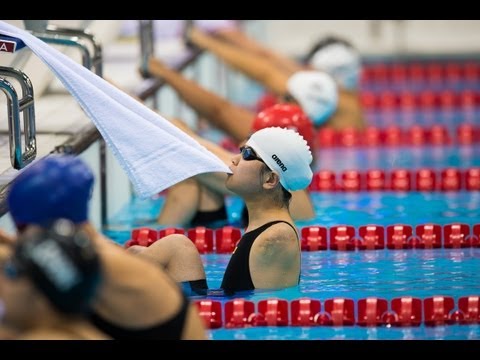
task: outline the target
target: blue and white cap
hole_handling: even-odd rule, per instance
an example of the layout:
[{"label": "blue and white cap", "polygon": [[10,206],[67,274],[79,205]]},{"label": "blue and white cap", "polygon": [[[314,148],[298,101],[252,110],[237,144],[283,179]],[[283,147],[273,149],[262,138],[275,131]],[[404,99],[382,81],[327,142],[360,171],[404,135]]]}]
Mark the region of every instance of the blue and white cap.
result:
[{"label": "blue and white cap", "polygon": [[305,189],[311,182],[313,175],[310,165],[313,159],[311,151],[305,139],[295,130],[277,127],[268,127],[260,130],[254,133],[245,144],[251,147],[270,169],[279,175],[280,182],[285,189],[289,191],[293,191]]},{"label": "blue and white cap", "polygon": [[309,63],[312,68],[319,71],[325,71],[334,78],[341,87],[350,90],[355,90],[358,88],[361,68],[361,62],[359,54],[353,47],[337,42],[338,43],[333,43],[321,48],[314,53]]},{"label": "blue and white cap", "polygon": [[317,71],[299,71],[292,75],[287,82],[287,88],[290,94],[299,104],[315,125],[318,126],[326,122],[335,111],[338,103],[338,96],[337,85],[331,76],[323,72]]}]

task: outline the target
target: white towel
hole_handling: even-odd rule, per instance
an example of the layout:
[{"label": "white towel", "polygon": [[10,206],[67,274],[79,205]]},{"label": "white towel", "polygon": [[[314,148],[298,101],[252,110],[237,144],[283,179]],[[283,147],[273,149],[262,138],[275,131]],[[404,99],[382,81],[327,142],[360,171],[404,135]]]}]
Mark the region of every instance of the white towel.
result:
[{"label": "white towel", "polygon": [[217,157],[165,119],[131,97],[55,49],[29,33],[4,22],[0,21],[0,33],[21,39],[43,62],[47,64],[68,90],[76,99],[89,117],[94,123],[129,177],[138,195],[143,198],[151,196],[185,179],[200,173],[213,172],[231,172],[227,166]]}]

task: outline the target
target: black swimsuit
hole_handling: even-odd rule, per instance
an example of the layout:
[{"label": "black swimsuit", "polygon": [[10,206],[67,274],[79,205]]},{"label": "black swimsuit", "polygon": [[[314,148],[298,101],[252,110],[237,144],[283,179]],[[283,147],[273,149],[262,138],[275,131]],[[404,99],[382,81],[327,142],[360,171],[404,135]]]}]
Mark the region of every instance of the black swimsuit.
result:
[{"label": "black swimsuit", "polygon": [[263,225],[258,228],[244,234],[238,243],[238,244],[231,257],[226,269],[221,286],[227,293],[239,291],[251,290],[255,289],[250,273],[249,262],[249,258],[251,247],[258,236],[264,231],[271,226],[278,223],[283,222],[292,227],[296,234],[297,234],[296,230],[289,222],[279,220],[281,221],[273,221]]},{"label": "black swimsuit", "polygon": [[190,223],[191,227],[203,226],[209,228],[219,228],[228,224],[228,217],[227,210],[225,204],[222,207],[216,210],[212,211],[197,211]]},{"label": "black swimsuit", "polygon": [[189,303],[183,292],[182,294],[182,303],[179,312],[170,319],[160,325],[148,328],[140,329],[130,329],[116,325],[111,322],[106,320],[96,313],[90,314],[90,319],[95,326],[102,331],[110,336],[114,339],[122,340],[135,339],[162,340],[180,340],[182,334],[186,319]]}]

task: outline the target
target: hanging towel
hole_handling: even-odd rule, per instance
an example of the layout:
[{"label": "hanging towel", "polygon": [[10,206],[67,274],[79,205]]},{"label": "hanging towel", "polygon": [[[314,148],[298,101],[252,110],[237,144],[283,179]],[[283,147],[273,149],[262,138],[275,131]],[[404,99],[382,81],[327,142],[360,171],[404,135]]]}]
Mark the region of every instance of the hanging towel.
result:
[{"label": "hanging towel", "polygon": [[132,183],[137,194],[142,198],[147,198],[185,179],[201,173],[212,172],[222,172],[231,173],[230,169],[217,157],[192,138],[150,109],[60,52],[24,30],[0,21],[0,33],[20,39],[51,69],[77,101],[98,129]]}]

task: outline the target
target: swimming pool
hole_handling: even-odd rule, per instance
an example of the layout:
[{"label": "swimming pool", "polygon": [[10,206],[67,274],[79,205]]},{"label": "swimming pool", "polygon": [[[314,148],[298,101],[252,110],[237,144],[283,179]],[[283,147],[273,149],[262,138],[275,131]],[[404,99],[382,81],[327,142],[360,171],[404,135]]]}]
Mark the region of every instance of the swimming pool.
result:
[{"label": "swimming pool", "polygon": [[[294,299],[309,298],[321,300],[322,310],[326,299],[337,298],[353,299],[357,310],[358,300],[373,297],[384,299],[391,303],[392,299],[407,296],[423,299],[435,296],[451,296],[456,304],[459,297],[480,294],[480,273],[478,267],[480,248],[442,249],[381,250],[361,251],[324,251],[302,252],[302,270],[301,281],[298,287],[277,291],[265,291],[243,294],[239,297],[256,304],[263,299],[283,299],[288,301],[288,306]],[[442,225],[457,222],[472,226],[478,222],[480,210],[480,192],[431,193],[408,192],[340,193],[312,193],[317,219],[306,222],[297,222],[298,228],[314,224],[330,227],[341,224],[347,224],[356,227],[368,224],[386,225],[393,224],[408,224],[414,226],[431,222]],[[405,339],[480,339],[480,325],[450,325],[430,327],[423,324],[413,327],[388,327],[384,325],[372,327],[350,326],[277,326],[249,327],[230,329],[225,328],[226,319],[222,318],[222,328],[210,330],[210,338],[215,339]],[[163,197],[155,199],[145,200],[135,199],[119,213],[107,234],[121,244],[130,238],[129,227],[154,226],[154,220],[163,202]],[[202,254],[210,288],[219,288],[230,255],[216,254]],[[241,208],[241,200],[229,197],[227,204],[230,216],[234,219]],[[222,309],[231,298],[211,297],[211,300],[222,302]]]},{"label": "swimming pool", "polygon": [[[439,248],[393,250],[386,247],[376,250],[335,251],[330,249],[319,251],[303,251],[301,279],[299,286],[277,291],[261,291],[239,294],[234,298],[222,297],[193,298],[208,315],[214,325],[208,334],[212,340],[295,340],[340,339],[352,340],[451,339],[459,340],[480,339],[479,303],[480,289],[480,247],[445,248],[443,240]],[[423,229],[422,225],[434,224],[440,232],[451,224],[464,224],[472,235],[474,226],[480,224],[480,191],[467,191],[463,185],[454,191],[357,191],[351,192],[335,191],[311,192],[316,214],[315,219],[296,222],[298,230],[314,225],[330,229],[342,225],[351,226],[357,238],[362,226],[375,225],[388,237],[387,228],[394,225],[411,226],[414,234]],[[386,172],[395,169],[407,169],[413,173],[419,169],[428,168],[437,173],[437,182],[443,169],[453,167],[461,171],[480,166],[480,146],[478,142],[460,146],[424,144],[420,146],[323,147],[317,152],[315,168],[335,172],[338,181],[341,172],[348,170],[366,171],[370,169],[380,169]],[[422,79],[410,86],[406,83],[371,82],[362,84],[364,89],[379,96],[381,107],[367,110],[368,124],[380,127],[394,125],[405,129],[417,124],[427,128],[440,123],[453,135],[461,123],[479,124],[479,106],[468,109],[437,106],[433,109],[417,108],[413,111],[391,107],[382,98],[382,92],[393,91],[399,94],[412,93],[421,100],[421,91],[466,90],[479,91],[480,70],[469,79],[466,69],[464,83],[437,83]],[[154,222],[164,201],[161,195],[154,199],[142,200],[135,198],[110,220],[106,235],[123,245],[128,240],[132,229],[142,227],[160,228]],[[230,254],[202,253],[210,288],[219,288]],[[227,208],[230,222],[234,224],[238,221],[243,204],[237,197],[227,197]],[[459,324],[462,316],[476,319],[470,323]],[[394,312],[405,321],[395,324]],[[447,101],[449,96],[439,95],[439,101]],[[303,319],[299,327],[294,324],[299,318]],[[364,321],[371,326],[361,326]],[[260,326],[266,322],[272,326]],[[444,233],[435,233],[444,238]],[[329,246],[332,239],[328,234]],[[426,64],[424,71],[430,71]]]}]

